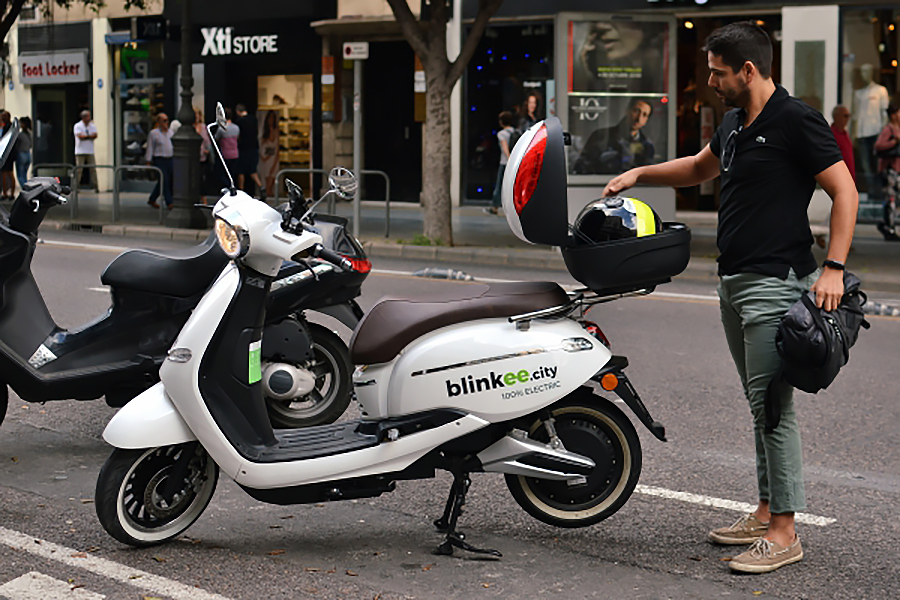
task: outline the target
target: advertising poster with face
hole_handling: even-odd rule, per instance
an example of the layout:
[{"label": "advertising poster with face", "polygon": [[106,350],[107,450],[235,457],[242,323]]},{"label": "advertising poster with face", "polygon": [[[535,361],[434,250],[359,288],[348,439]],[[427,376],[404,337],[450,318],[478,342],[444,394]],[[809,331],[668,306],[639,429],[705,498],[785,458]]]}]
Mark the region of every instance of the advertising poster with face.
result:
[{"label": "advertising poster with face", "polygon": [[668,136],[669,23],[662,22],[611,19],[568,22],[568,129],[572,136],[568,164],[570,174],[601,175],[617,174],[634,167],[667,160]]}]

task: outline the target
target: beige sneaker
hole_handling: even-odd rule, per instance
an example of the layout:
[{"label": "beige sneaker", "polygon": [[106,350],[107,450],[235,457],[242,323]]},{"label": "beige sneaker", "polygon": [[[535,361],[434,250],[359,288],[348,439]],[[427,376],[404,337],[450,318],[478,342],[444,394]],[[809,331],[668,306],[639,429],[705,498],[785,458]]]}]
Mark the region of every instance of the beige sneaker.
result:
[{"label": "beige sneaker", "polygon": [[746,573],[764,573],[773,571],[785,565],[800,561],[804,557],[799,536],[795,536],[795,540],[791,545],[784,547],[765,538],[760,538],[745,552],[732,559],[729,563],[730,568],[734,571]]},{"label": "beige sneaker", "polygon": [[753,513],[744,515],[729,527],[718,528],[711,531],[708,536],[709,541],[713,543],[725,545],[738,545],[749,544],[760,538],[768,532],[768,523],[761,522]]}]

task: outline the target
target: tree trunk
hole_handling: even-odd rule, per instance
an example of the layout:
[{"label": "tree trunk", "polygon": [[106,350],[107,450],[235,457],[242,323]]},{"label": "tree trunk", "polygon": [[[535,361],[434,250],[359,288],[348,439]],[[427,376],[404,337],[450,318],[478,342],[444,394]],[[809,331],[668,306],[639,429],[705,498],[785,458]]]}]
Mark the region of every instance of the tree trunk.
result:
[{"label": "tree trunk", "polygon": [[451,218],[452,211],[450,190],[451,178],[451,145],[450,96],[452,88],[443,77],[437,77],[427,82],[426,101],[426,119],[423,129],[424,145],[422,198],[424,213],[424,235],[439,244],[453,245]]}]

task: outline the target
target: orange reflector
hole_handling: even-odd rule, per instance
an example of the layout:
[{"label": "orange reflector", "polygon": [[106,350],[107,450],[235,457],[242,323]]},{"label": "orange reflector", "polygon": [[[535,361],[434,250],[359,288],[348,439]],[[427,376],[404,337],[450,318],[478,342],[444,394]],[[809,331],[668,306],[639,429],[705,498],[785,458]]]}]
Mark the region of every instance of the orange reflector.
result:
[{"label": "orange reflector", "polygon": [[611,391],[615,389],[618,385],[618,378],[615,374],[610,372],[603,375],[600,382],[601,386],[604,390]]}]

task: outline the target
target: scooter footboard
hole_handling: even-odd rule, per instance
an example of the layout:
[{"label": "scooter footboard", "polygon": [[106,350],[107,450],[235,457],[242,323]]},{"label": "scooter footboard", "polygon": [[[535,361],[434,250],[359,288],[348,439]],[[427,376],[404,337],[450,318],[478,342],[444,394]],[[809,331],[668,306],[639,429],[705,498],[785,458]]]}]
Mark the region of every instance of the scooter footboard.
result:
[{"label": "scooter footboard", "polygon": [[133,399],[115,415],[104,430],[103,439],[114,447],[122,449],[135,449],[152,448],[189,442],[197,439],[167,396],[164,385],[161,381]]},{"label": "scooter footboard", "polygon": [[623,371],[628,365],[628,359],[623,356],[613,356],[603,368],[591,378],[602,386],[604,390],[613,392],[629,406],[638,418],[657,439],[666,442],[665,428],[662,424],[652,419],[636,390]]}]

